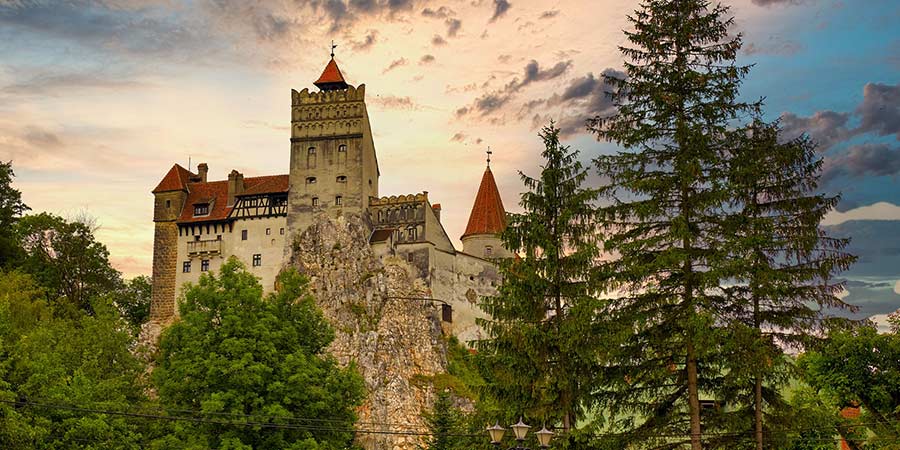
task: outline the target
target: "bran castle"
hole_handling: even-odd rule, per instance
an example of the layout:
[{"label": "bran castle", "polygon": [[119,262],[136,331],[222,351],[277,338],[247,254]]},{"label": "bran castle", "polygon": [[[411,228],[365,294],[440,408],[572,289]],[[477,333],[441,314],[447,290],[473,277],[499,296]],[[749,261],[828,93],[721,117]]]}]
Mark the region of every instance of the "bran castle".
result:
[{"label": "bran castle", "polygon": [[260,280],[266,292],[274,290],[277,273],[285,267],[295,241],[320,216],[358,215],[369,229],[369,246],[377,257],[395,256],[406,261],[434,299],[444,305],[443,319],[457,337],[464,343],[482,337],[474,319],[486,316],[477,306],[478,297],[495,294],[499,277],[495,260],[512,256],[497,237],[506,225],[506,214],[488,162],[462,240],[463,250],[458,252],[441,224],[441,205],[430,201],[427,191],[415,194],[379,197],[379,168],[365,101],[365,84],[354,88],[345,81],[333,57],[315,84],[319,92],[292,90],[289,174],[248,177],[233,169],[226,180],[208,181],[208,164],[198,164],[196,173],[175,164],[153,190],[155,234],[153,255],[151,320],[164,324],[178,316],[176,297],[185,283],[198,281],[202,272],[213,271],[232,255],[241,260]]}]

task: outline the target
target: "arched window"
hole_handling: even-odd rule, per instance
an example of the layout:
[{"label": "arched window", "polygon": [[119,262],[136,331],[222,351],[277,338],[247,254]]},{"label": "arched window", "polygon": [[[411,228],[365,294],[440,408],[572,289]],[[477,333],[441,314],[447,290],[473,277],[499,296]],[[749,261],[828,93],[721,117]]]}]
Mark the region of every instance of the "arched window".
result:
[{"label": "arched window", "polygon": [[315,155],[316,153],[316,148],[314,147],[309,147],[308,150],[308,154],[311,155]]},{"label": "arched window", "polygon": [[410,241],[416,241],[417,239],[417,229],[415,226],[411,226],[407,228],[407,234],[409,238]]},{"label": "arched window", "polygon": [[338,148],[338,152],[346,152],[347,150],[347,145],[341,144]]},{"label": "arched window", "polygon": [[484,256],[487,257],[491,257],[493,252],[493,250],[492,246],[488,246],[490,245],[484,247]]}]

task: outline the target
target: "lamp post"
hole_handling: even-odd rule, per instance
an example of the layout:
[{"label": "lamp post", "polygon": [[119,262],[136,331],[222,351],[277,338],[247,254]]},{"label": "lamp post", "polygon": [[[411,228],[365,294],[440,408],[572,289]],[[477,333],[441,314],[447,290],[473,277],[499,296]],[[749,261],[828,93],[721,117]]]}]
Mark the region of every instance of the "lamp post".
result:
[{"label": "lamp post", "polygon": [[[508,450],[529,450],[523,444],[528,431],[531,427],[523,422],[521,417],[519,422],[509,427],[513,429],[516,445]],[[491,442],[495,447],[499,448],[504,434],[506,430],[498,424],[493,425],[485,430],[488,432]],[[541,449],[547,449],[554,433],[544,427],[535,433],[539,445]]]}]

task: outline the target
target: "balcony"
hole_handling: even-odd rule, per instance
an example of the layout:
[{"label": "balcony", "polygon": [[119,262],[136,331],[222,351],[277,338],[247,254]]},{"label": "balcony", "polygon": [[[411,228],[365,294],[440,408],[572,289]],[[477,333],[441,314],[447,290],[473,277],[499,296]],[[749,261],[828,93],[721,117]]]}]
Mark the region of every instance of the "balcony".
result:
[{"label": "balcony", "polygon": [[221,254],[222,241],[219,239],[215,239],[211,240],[207,240],[187,241],[187,251],[189,257],[197,256],[216,255]]}]

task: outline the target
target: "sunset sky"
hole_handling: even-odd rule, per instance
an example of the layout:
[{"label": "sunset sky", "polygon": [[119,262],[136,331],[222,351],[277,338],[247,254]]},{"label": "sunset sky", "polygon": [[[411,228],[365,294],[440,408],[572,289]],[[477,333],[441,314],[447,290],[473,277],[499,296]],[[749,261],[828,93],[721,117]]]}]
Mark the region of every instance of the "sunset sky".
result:
[{"label": "sunset sky", "polygon": [[[127,275],[149,274],[152,252],[151,190],[174,163],[208,162],[211,179],[224,179],[233,168],[248,176],[288,173],[290,89],[310,88],[327,62],[331,39],[337,43],[336,59],[349,83],[364,84],[381,172],[382,195],[428,192],[432,202],[443,205],[442,220],[451,238],[461,236],[483,169],[486,146],[494,150],[492,167],[507,209],[516,212],[521,183],[516,172],[537,173],[540,153],[539,128],[553,118],[564,130],[566,142],[581,150],[585,162],[616,147],[598,141],[584,130],[584,119],[608,109],[601,73],[622,69],[623,30],[638,1],[411,0],[177,1],[157,0],[59,1],[0,0],[0,160],[13,160],[17,186],[33,211],[48,211],[69,217],[87,213],[99,221],[98,238],[109,247],[113,264]],[[819,143],[825,162],[824,191],[843,194],[842,204],[825,222],[852,236],[862,262],[849,272],[848,299],[863,305],[863,314],[882,314],[900,307],[900,49],[900,4],[895,0],[731,0],[736,32],[745,36],[739,62],[755,65],[742,90],[745,99],[765,98],[767,118],[781,117],[787,133],[809,132]]]}]

